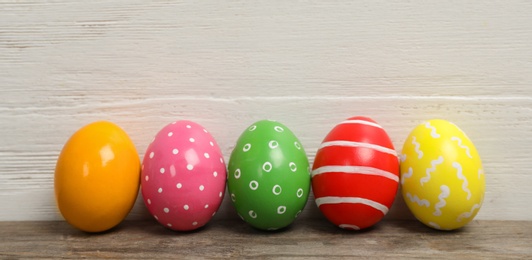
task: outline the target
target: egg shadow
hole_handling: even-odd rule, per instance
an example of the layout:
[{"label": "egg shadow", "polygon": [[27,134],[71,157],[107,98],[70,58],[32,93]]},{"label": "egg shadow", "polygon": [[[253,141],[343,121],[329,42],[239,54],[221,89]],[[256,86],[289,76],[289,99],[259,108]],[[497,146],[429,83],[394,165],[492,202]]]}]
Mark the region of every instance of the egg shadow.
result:
[{"label": "egg shadow", "polygon": [[[305,228],[312,230],[312,232],[327,234],[336,234],[353,235],[357,235],[369,233],[374,231],[380,229],[378,223],[375,225],[364,229],[358,230],[350,230],[341,228],[335,225],[328,220],[323,214],[315,203],[311,203],[309,199],[309,203],[307,205],[308,212],[307,217],[296,221],[300,221],[306,226]],[[314,200],[313,196],[311,200]]]},{"label": "egg shadow", "polygon": [[451,230],[440,230],[432,228],[426,225],[419,221],[414,219],[415,220],[397,220],[389,221],[389,225],[400,230],[404,232],[415,234],[420,234],[433,236],[454,236],[458,234],[463,234],[468,232],[469,228],[466,226],[457,229]]},{"label": "egg shadow", "polygon": [[347,235],[352,236],[368,234],[374,232],[379,232],[381,228],[380,222],[370,227],[359,230],[352,230],[340,228],[339,226],[335,225],[326,219],[327,218],[321,217],[323,218],[315,218],[304,221],[307,226],[306,228],[310,230],[314,233],[318,233],[330,235]]},{"label": "egg shadow", "polygon": [[[161,224],[155,220],[148,221],[144,221],[140,222],[136,221],[131,221],[135,224],[133,228],[138,229],[142,229],[138,232],[143,232],[156,237],[173,237],[188,236],[192,236],[200,234],[207,232],[212,229],[212,225],[209,223],[201,227],[191,230],[184,231],[171,229]],[[140,227],[142,222],[145,226]]]},{"label": "egg shadow", "polygon": [[73,226],[66,221],[51,221],[46,224],[38,228],[42,230],[47,234],[53,234],[59,236],[64,239],[69,238],[80,238],[101,237],[120,233],[125,232],[135,226],[128,222],[131,221],[125,221],[120,223],[114,227],[110,228],[110,229],[98,232],[90,232],[81,230]]},{"label": "egg shadow", "polygon": [[295,230],[293,223],[285,227],[274,230],[265,230],[254,227],[253,226],[238,218],[231,218],[229,219],[221,220],[220,226],[218,228],[222,229],[224,233],[234,233],[240,235],[249,236],[247,235],[254,236],[265,236],[282,234],[288,232]]}]

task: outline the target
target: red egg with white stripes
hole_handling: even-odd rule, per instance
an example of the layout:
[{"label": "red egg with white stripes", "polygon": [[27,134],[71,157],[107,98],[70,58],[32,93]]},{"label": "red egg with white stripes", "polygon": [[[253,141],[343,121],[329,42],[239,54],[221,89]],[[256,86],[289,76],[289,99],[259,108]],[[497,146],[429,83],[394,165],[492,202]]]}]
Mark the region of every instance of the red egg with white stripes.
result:
[{"label": "red egg with white stripes", "polygon": [[152,143],[148,146],[143,160],[141,178],[141,188],[144,202],[152,216],[161,224],[170,229],[181,231],[193,230],[203,226],[213,217],[221,204],[225,192],[226,176],[226,166],[220,149],[211,134],[199,124],[184,120],[169,124],[159,131]]},{"label": "red egg with white stripes", "polygon": [[399,177],[399,164],[396,151],[387,133],[379,124],[367,117],[352,117],[336,125],[328,134],[323,141],[318,150],[314,161],[312,173],[312,186],[316,204],[328,220],[343,229],[356,230],[367,228],[372,226],[381,220],[387,213],[391,207],[397,193]]}]

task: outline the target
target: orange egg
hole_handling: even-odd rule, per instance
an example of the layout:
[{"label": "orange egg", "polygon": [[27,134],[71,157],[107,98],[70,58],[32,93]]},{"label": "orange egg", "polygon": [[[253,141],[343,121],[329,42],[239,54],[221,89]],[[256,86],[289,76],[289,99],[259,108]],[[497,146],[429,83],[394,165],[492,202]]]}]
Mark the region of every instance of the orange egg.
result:
[{"label": "orange egg", "polygon": [[140,160],[134,144],[126,133],[118,126],[110,122],[100,121],[85,126],[74,133],[64,146],[59,156],[55,171],[54,185],[57,204],[61,213],[68,223],[81,230],[88,232],[101,232],[112,228],[120,223],[132,209],[138,194],[140,179]]}]

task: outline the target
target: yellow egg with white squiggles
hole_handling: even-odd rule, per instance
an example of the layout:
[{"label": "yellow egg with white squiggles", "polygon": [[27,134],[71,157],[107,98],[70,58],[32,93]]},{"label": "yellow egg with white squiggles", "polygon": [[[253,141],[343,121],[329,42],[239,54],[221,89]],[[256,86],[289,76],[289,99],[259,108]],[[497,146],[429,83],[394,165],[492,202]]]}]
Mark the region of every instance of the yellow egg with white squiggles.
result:
[{"label": "yellow egg with white squiggles", "polygon": [[485,183],[485,178],[480,157],[474,145],[462,130],[452,123],[445,120],[437,119],[420,124],[413,130],[405,141],[400,159],[401,163],[401,184],[403,197],[409,209],[419,221],[430,227],[440,230],[454,230],[462,227],[472,220],[478,212],[484,199]]}]

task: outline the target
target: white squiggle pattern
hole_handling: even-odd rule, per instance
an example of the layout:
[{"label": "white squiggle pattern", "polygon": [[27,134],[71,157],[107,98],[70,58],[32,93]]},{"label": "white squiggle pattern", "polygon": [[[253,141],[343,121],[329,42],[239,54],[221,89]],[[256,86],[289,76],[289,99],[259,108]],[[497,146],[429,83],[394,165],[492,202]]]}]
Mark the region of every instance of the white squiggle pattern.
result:
[{"label": "white squiggle pattern", "polygon": [[442,156],[439,156],[438,159],[434,160],[431,161],[431,168],[426,169],[426,176],[420,179],[420,183],[422,187],[424,184],[425,183],[429,181],[431,177],[431,173],[435,171],[436,170],[436,166],[442,163],[443,163],[444,160]]},{"label": "white squiggle pattern", "polygon": [[445,185],[441,185],[440,188],[441,192],[438,197],[439,201],[435,206],[435,210],[433,213],[434,216],[441,216],[442,213],[440,209],[446,205],[446,203],[445,199],[450,195],[450,191],[449,187]]},{"label": "white squiggle pattern", "polygon": [[433,125],[432,127],[429,122],[426,122],[425,125],[426,128],[431,129],[431,137],[436,138],[440,138],[440,133],[439,135],[436,131],[436,129]]},{"label": "white squiggle pattern", "polygon": [[451,136],[451,141],[457,141],[459,147],[465,150],[466,151],[466,155],[470,158],[472,158],[472,155],[470,153],[470,149],[466,145],[462,144],[462,140],[460,138],[453,136],[452,138]]},{"label": "white squiggle pattern", "polygon": [[468,188],[468,182],[465,176],[463,175],[462,170],[462,166],[457,162],[453,162],[452,166],[456,169],[457,169],[457,173],[458,179],[462,180],[463,181],[462,188],[468,195],[467,196],[467,200],[470,200],[471,196],[472,195],[470,190]]},{"label": "white squiggle pattern", "polygon": [[428,225],[436,229],[441,230],[450,230],[452,229],[444,228],[440,228],[442,227],[434,222],[429,222]]},{"label": "white squiggle pattern", "polygon": [[456,220],[457,222],[461,222],[464,219],[470,218],[475,210],[480,209],[480,204],[474,204],[470,211],[469,212],[465,212],[459,215]]},{"label": "white squiggle pattern", "polygon": [[418,159],[421,159],[423,157],[423,153],[420,149],[420,145],[416,140],[416,139],[415,135],[412,139],[412,144],[415,145],[415,151],[418,155]]},{"label": "white squiggle pattern", "polygon": [[403,173],[401,177],[401,184],[404,184],[405,180],[405,179],[410,178],[411,178],[413,174],[413,170],[412,167],[409,167],[408,171],[407,173]]},{"label": "white squiggle pattern", "polygon": [[481,175],[484,175],[484,170],[483,169],[479,169],[478,172],[478,179],[482,178],[481,177]]},{"label": "white squiggle pattern", "polygon": [[410,193],[406,193],[407,198],[412,202],[413,202],[419,205],[420,206],[430,207],[430,203],[429,201],[425,199],[421,199],[416,195],[412,196]]},{"label": "white squiggle pattern", "polygon": [[433,222],[429,222],[428,225],[432,227],[437,229],[441,229],[441,227],[437,224]]},{"label": "white squiggle pattern", "polygon": [[405,162],[407,158],[407,155],[405,154],[401,154],[397,157],[399,157],[399,161],[401,162]]}]

